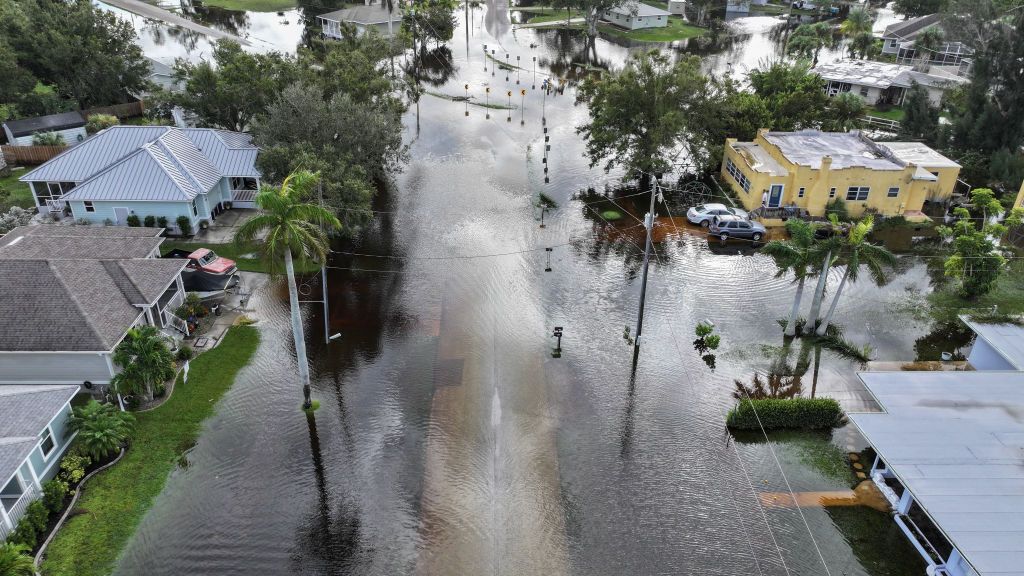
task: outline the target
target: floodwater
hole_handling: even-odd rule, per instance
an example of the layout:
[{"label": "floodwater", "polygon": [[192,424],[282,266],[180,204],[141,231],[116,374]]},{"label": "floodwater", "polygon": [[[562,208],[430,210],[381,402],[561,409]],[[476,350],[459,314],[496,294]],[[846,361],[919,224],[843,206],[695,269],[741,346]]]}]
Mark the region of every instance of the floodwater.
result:
[{"label": "floodwater", "polygon": [[[320,306],[304,307],[315,396],[322,404],[312,421],[302,415],[286,307],[280,285],[255,295],[263,341],[253,364],[243,370],[188,456],[189,465],[174,472],[119,562],[119,574],[606,575],[638,574],[899,576],[922,573],[924,567],[885,514],[865,508],[826,509],[761,506],[761,493],[846,489],[854,483],[840,458],[864,444],[845,427],[830,434],[733,438],[722,425],[738,380],[749,384],[755,373],[787,371],[789,392],[839,398],[849,410],[873,408],[854,372],[859,366],[830,352],[784,343],[776,320],[787,316],[794,286],[751,246],[713,243],[677,219],[660,218],[656,251],[651,263],[642,345],[636,361],[623,332],[636,321],[642,261],[642,230],[632,215],[608,224],[577,193],[616,185],[619,175],[589,168],[574,128],[588,118],[571,93],[546,97],[534,87],[553,68],[572,78],[578,65],[618,65],[631,49],[599,41],[595,47],[565,32],[514,30],[493,1],[471,11],[451,44],[451,59],[435,59],[431,73],[437,93],[483,97],[487,86],[496,102],[511,89],[515,111],[495,110],[426,95],[404,118],[412,160],[375,205],[382,213],[355,242],[338,247],[329,276],[329,332],[342,335],[326,345]],[[915,340],[929,333],[929,321],[917,313],[931,282],[926,264],[908,259],[901,274],[882,290],[865,279],[848,287],[835,316],[852,342],[873,344],[878,360],[915,358]],[[693,348],[694,325],[711,320],[723,340],[711,363]],[[530,69],[537,55],[539,73],[506,74],[484,59],[484,45]],[[706,56],[709,69],[748,66],[762,55],[724,52]],[[541,191],[558,205],[543,216],[535,206]],[[564,328],[561,357],[552,357],[555,326]],[[667,213],[677,206],[679,193],[668,191]],[[320,279],[310,278],[307,291],[316,300]],[[751,39],[769,35],[758,23]]]}]

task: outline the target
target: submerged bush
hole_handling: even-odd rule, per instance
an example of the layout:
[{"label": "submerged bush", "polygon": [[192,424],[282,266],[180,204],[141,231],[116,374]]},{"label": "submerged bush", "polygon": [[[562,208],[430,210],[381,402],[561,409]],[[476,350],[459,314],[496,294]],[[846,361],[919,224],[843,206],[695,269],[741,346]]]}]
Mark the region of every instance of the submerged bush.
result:
[{"label": "submerged bush", "polygon": [[762,426],[765,430],[780,429],[809,429],[830,428],[838,425],[843,421],[844,413],[838,402],[830,398],[808,398],[799,397],[786,399],[767,398],[763,399],[743,400],[727,414],[727,425],[731,428],[742,430],[759,430]]}]

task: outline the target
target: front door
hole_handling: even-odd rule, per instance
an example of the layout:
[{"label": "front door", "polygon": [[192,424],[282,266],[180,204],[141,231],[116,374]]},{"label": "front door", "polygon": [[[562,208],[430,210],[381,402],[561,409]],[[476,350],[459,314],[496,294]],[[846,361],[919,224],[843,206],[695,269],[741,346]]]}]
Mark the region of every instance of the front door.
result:
[{"label": "front door", "polygon": [[784,186],[782,185],[772,185],[770,191],[768,203],[768,207],[776,208],[781,205]]},{"label": "front door", "polygon": [[115,220],[115,225],[127,225],[127,219],[130,213],[129,209],[125,208],[115,207],[113,209]]}]

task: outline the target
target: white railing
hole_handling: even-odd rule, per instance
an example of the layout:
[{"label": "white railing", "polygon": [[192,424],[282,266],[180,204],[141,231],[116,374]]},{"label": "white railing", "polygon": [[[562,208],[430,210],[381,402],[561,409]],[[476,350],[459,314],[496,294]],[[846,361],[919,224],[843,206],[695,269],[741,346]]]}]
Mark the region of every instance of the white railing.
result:
[{"label": "white railing", "polygon": [[46,200],[46,205],[49,212],[54,213],[62,213],[66,206],[66,202],[61,200]]},{"label": "white railing", "polygon": [[177,330],[186,336],[190,335],[187,322],[184,320],[178,317],[169,310],[166,310],[162,313],[164,314],[165,324]]},{"label": "white railing", "polygon": [[33,485],[29,485],[26,490],[19,498],[11,509],[7,513],[11,522],[16,526],[19,520],[24,514],[26,509],[30,503],[36,500],[40,497],[40,493]]},{"label": "white railing", "polygon": [[174,296],[168,301],[164,307],[164,311],[172,311],[176,309],[183,304],[184,300],[184,290],[177,290]]},{"label": "white railing", "polygon": [[254,201],[257,194],[258,194],[258,190],[232,190],[232,200],[235,202],[250,202]]},{"label": "white railing", "polygon": [[10,533],[10,531],[7,527],[4,521],[0,518],[0,543],[4,542]]}]

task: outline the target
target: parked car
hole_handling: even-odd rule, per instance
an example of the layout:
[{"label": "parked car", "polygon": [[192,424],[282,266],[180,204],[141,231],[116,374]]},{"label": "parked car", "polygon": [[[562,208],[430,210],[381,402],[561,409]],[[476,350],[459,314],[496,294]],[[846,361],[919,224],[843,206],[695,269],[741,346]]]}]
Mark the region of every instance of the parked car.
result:
[{"label": "parked car", "polygon": [[748,215],[746,211],[736,208],[728,207],[723,204],[712,203],[692,207],[687,212],[687,218],[689,222],[707,228],[710,224],[711,220],[716,216],[736,216],[744,219],[748,219]]},{"label": "parked car", "polygon": [[215,252],[207,248],[200,248],[191,252],[178,249],[173,250],[163,256],[166,258],[186,258],[190,261],[187,266],[187,270],[197,270],[209,274],[230,276],[237,271],[236,263],[232,260],[218,256]]},{"label": "parked car", "polygon": [[714,216],[709,227],[709,235],[718,236],[720,240],[724,242],[731,238],[749,239],[755,242],[762,240],[766,234],[766,229],[761,223],[754,221],[750,221],[734,215]]}]

